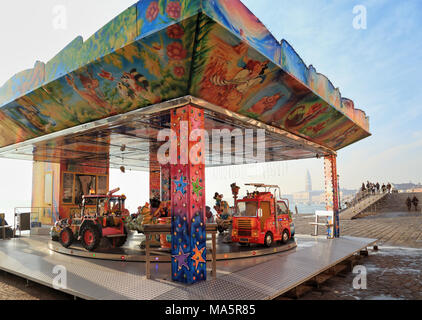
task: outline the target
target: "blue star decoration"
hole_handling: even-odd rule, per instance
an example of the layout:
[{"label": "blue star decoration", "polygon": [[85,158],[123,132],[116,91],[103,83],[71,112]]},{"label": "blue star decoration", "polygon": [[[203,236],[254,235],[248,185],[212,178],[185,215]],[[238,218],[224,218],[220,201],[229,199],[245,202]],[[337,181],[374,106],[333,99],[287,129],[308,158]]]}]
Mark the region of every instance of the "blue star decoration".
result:
[{"label": "blue star decoration", "polygon": [[173,182],[176,184],[176,192],[180,191],[184,196],[186,193],[187,182],[186,184],[184,181],[184,179],[183,174],[180,179]]},{"label": "blue star decoration", "polygon": [[184,253],[184,252],[181,246],[179,252],[179,255],[173,255],[172,258],[176,260],[178,266],[178,270],[181,270],[184,265],[189,271],[189,267],[187,261],[188,256],[189,258],[190,253]]}]

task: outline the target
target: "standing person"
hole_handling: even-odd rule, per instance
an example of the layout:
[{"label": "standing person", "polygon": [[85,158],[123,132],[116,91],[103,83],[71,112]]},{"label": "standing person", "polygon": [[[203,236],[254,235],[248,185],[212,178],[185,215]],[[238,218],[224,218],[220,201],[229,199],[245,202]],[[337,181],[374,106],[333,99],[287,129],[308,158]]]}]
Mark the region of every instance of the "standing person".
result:
[{"label": "standing person", "polygon": [[376,184],[377,193],[380,193],[380,185],[378,181]]},{"label": "standing person", "polygon": [[365,197],[366,189],[365,184],[363,181],[361,188],[361,192],[357,194],[356,198],[359,198],[357,199],[359,202],[361,198]]},{"label": "standing person", "polygon": [[412,200],[412,202],[415,208],[415,211],[419,210],[418,209],[418,203],[419,201],[417,197],[415,195]]},{"label": "standing person", "polygon": [[410,212],[412,207],[412,201],[409,195],[408,198],[406,200],[406,204],[408,208],[409,213]]},{"label": "standing person", "polygon": [[389,182],[387,185],[388,194],[389,193],[391,193],[391,190],[392,186]]},{"label": "standing person", "polygon": [[384,183],[381,188],[382,189],[382,193],[385,193],[386,191],[386,187]]},{"label": "standing person", "polygon": [[212,212],[210,207],[208,206],[206,206],[206,223],[211,224],[215,222],[213,213]]}]

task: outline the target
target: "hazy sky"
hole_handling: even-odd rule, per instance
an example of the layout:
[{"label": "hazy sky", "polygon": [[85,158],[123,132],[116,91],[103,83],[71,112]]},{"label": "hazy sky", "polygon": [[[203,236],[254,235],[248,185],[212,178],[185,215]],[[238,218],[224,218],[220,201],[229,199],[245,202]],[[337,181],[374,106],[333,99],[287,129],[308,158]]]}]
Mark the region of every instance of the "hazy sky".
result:
[{"label": "hazy sky", "polygon": [[[370,117],[372,136],[339,152],[338,163],[341,187],[357,188],[365,179],[397,182],[422,181],[420,166],[422,153],[422,130],[419,124],[422,119],[422,95],[420,75],[422,71],[422,0],[303,0],[299,1],[281,0],[243,0],[244,4],[260,18],[277,39],[286,39],[296,50],[307,64],[312,64],[339,87],[343,96],[353,99],[356,107],[363,109]],[[131,0],[16,0],[0,2],[0,71],[0,86],[17,72],[33,67],[35,60],[48,61],[78,35],[82,35],[85,39],[118,14],[137,1]],[[230,171],[212,170],[208,171],[207,188],[208,201],[216,190],[229,194],[229,184],[235,181],[239,183],[251,181],[279,183],[285,192],[304,190],[306,169],[310,169],[315,189],[323,189],[323,160],[305,160],[281,163],[277,166],[264,167],[271,173],[262,176],[262,169],[251,168],[247,170],[236,168]],[[9,210],[15,206],[30,204],[31,178],[32,164],[27,162],[0,160],[0,210]],[[121,185],[133,203],[145,201],[147,197],[145,188],[147,176],[142,173],[124,175],[113,171],[110,186]],[[353,28],[353,7],[362,4],[367,10],[367,30],[357,30]],[[56,6],[64,6],[67,14],[67,29],[53,29]]]}]

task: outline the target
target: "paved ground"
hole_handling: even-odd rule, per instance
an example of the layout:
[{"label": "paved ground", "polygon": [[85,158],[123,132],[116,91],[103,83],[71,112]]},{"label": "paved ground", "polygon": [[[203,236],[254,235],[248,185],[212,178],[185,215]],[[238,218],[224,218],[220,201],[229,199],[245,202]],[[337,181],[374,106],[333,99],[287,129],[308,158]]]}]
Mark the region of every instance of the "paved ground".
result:
[{"label": "paved ground", "polygon": [[30,282],[27,284],[26,280],[0,271],[0,300],[68,300],[73,298],[65,294],[43,286]]},{"label": "paved ground", "polygon": [[332,278],[322,285],[320,289],[314,290],[301,298],[301,300],[387,300],[422,300],[422,250],[396,247],[381,247],[378,252],[369,252],[369,257],[362,258],[360,264],[366,268],[367,276],[367,289],[358,290],[353,288],[353,283],[354,279],[357,275],[350,272],[346,274]]},{"label": "paved ground", "polygon": [[[415,248],[422,248],[422,214],[413,212],[389,212],[357,219],[353,220],[342,220],[340,223],[342,235],[347,235],[351,236],[372,238],[379,239],[379,244],[384,245],[401,246]],[[300,216],[294,219],[298,234],[312,234],[315,228],[308,223],[314,221],[312,217],[308,216]],[[320,226],[320,234],[324,234],[324,230]]]},{"label": "paved ground", "polygon": [[[379,239],[380,252],[370,252],[369,257],[362,259],[361,264],[367,269],[367,290],[354,290],[352,281],[357,274],[349,273],[343,276],[334,277],[321,286],[320,290],[315,290],[301,298],[306,300],[313,299],[333,300],[344,299],[413,299],[422,300],[422,214],[413,212],[389,212],[352,220],[341,221],[341,234],[350,236],[374,238]],[[295,223],[298,233],[312,234],[315,228],[308,223],[314,220],[309,217],[301,216],[295,219]],[[322,227],[319,234],[324,232]]]}]

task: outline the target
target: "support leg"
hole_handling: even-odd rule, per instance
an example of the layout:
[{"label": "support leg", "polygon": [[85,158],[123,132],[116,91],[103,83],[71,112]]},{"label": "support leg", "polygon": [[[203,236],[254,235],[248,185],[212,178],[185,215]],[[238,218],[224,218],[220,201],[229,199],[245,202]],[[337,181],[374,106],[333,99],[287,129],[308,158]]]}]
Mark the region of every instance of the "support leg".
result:
[{"label": "support leg", "polygon": [[150,268],[150,240],[151,234],[146,234],[145,246],[146,254],[146,277],[147,279],[151,279]]},{"label": "support leg", "polygon": [[212,234],[212,273],[214,281],[217,277],[217,275],[216,268],[217,270],[216,264],[217,260],[216,259],[216,234],[214,231]]}]

